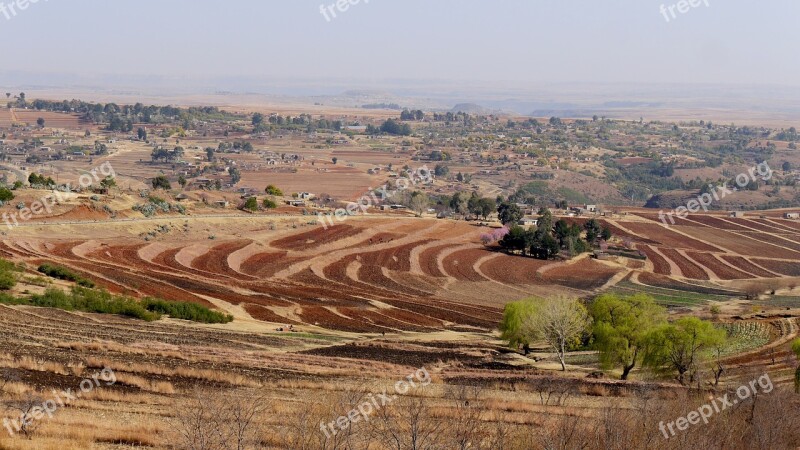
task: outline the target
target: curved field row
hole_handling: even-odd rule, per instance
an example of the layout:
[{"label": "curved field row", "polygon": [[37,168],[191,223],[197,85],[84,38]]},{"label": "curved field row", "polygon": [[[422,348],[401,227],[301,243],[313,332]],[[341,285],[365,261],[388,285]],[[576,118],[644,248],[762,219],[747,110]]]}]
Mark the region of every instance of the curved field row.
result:
[{"label": "curved field row", "polygon": [[338,308],[336,313],[325,307],[317,306],[304,306],[301,310],[296,313],[306,323],[325,328],[334,329],[358,333],[377,333],[394,331],[390,328],[380,326],[360,320],[355,320],[351,317],[344,315],[345,310]]},{"label": "curved field row", "polygon": [[752,261],[770,271],[787,276],[800,276],[800,261],[788,261],[765,259],[753,258]]},{"label": "curved field row", "polygon": [[355,236],[362,232],[362,229],[346,224],[339,224],[327,228],[319,227],[304,233],[296,234],[270,242],[271,246],[282,250],[297,251],[303,251],[312,249],[327,244]]},{"label": "curved field row", "polygon": [[248,314],[255,319],[267,322],[282,324],[300,325],[300,323],[279,315],[267,307],[255,304],[244,304],[243,307]]},{"label": "curved field row", "polygon": [[679,291],[685,291],[709,295],[726,296],[738,296],[737,292],[721,290],[699,285],[681,282],[662,275],[659,275],[646,272],[641,272],[638,277],[638,282],[643,285],[648,286]]},{"label": "curved field row", "polygon": [[710,278],[707,272],[699,266],[681,254],[677,250],[670,248],[658,248],[664,256],[676,263],[685,278],[697,280],[709,280]]},{"label": "curved field row", "polygon": [[420,255],[420,265],[423,272],[427,275],[433,277],[438,277],[443,278],[448,276],[440,270],[439,263],[439,255],[448,249],[461,246],[457,244],[447,244],[434,247],[424,250]]},{"label": "curved field row", "polygon": [[542,277],[544,281],[576,289],[587,290],[593,290],[601,287],[606,284],[609,280],[619,273],[619,269],[613,268],[592,259],[587,258],[574,264],[564,265],[548,271]]},{"label": "curved field row", "polygon": [[649,261],[653,264],[654,268],[654,273],[662,275],[671,275],[672,269],[668,261],[658,253],[652,248],[644,245],[638,245],[637,249],[643,252],[647,257]]},{"label": "curved field row", "polygon": [[800,252],[800,243],[789,240],[778,235],[768,235],[758,232],[745,232],[740,234],[754,240],[773,245],[789,249],[795,251]]},{"label": "curved field row", "polygon": [[701,229],[689,227],[682,227],[680,230],[694,237],[703,239],[724,249],[719,251],[711,251],[714,253],[731,253],[746,256],[760,257],[767,254],[775,258],[786,259],[800,259],[800,253],[759,241],[750,238],[730,231],[708,228]]},{"label": "curved field row", "polygon": [[229,266],[228,257],[233,253],[238,251],[251,244],[253,241],[245,240],[228,242],[213,247],[208,251],[193,260],[191,264],[192,268],[199,270],[218,276],[224,276],[236,278],[248,278],[247,276],[235,271]]},{"label": "curved field row", "polygon": [[790,229],[796,232],[800,232],[800,222],[792,220],[780,219],[774,218],[770,218],[772,219],[768,219],[768,222],[777,224]]},{"label": "curved field row", "polygon": [[482,273],[493,280],[504,284],[521,285],[536,284],[537,278],[537,271],[543,267],[553,264],[553,262],[529,258],[524,258],[503,254],[501,253],[499,257],[490,259],[482,264],[479,268]]},{"label": "curved field row", "polygon": [[[656,224],[633,222],[625,223],[626,228],[639,235],[647,237],[658,242],[663,246],[671,248],[677,248],[713,252],[723,252],[719,248],[701,241],[683,235],[661,225]],[[680,227],[683,228],[698,229],[694,227]]]},{"label": "curved field row", "polygon": [[743,257],[727,255],[720,255],[720,258],[724,259],[725,261],[741,270],[759,277],[766,278],[774,278],[780,276],[770,272],[761,267],[760,267]]},{"label": "curved field row", "polygon": [[616,223],[608,221],[603,221],[603,224],[609,228],[613,235],[625,239],[629,239],[634,242],[639,243],[650,245],[659,245],[660,243],[644,236],[641,236],[632,232],[627,231],[620,227],[627,227],[628,223],[627,222],[623,225],[617,225]]},{"label": "curved field row", "polygon": [[791,232],[792,230],[781,227],[777,225],[766,223],[762,220],[756,219],[728,218],[732,222],[756,230],[768,233],[785,232]]},{"label": "curved field row", "polygon": [[475,271],[473,266],[482,258],[490,254],[486,249],[479,248],[459,250],[454,252],[444,258],[443,263],[445,270],[449,276],[459,281],[470,281],[472,282],[487,281],[482,275]]},{"label": "curved field row", "polygon": [[752,279],[754,276],[731,267],[716,258],[713,254],[687,251],[687,255],[696,262],[712,271],[720,280]]},{"label": "curved field row", "polygon": [[306,259],[301,257],[288,257],[288,251],[276,253],[258,253],[251,256],[244,260],[240,266],[240,270],[245,274],[259,278],[264,277],[268,278],[273,276],[278,272],[290,266],[296,262],[302,261]]}]

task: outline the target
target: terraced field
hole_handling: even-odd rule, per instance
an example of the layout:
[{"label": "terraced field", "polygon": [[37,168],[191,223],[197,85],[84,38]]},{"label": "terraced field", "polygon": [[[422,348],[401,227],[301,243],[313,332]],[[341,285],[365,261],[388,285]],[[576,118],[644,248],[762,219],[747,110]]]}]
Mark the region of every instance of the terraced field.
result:
[{"label": "terraced field", "polygon": [[612,227],[623,231],[626,239],[630,240],[633,246],[649,257],[644,272],[652,272],[638,279],[658,281],[657,285],[663,287],[671,283],[678,285],[687,283],[691,285],[710,283],[724,290],[730,289],[729,282],[737,282],[765,280],[777,286],[784,284],[793,285],[792,278],[800,276],[800,223],[776,218],[762,219],[732,218],[720,215],[690,215],[684,219],[676,218],[675,225],[663,226],[657,214],[636,212],[637,219],[607,221]]},{"label": "terraced field", "polygon": [[166,239],[152,243],[135,238],[81,240],[71,239],[15,238],[2,241],[0,252],[33,265],[48,262],[68,266],[113,292],[191,301],[223,309],[241,318],[271,322],[277,326],[302,325],[355,333],[383,333],[399,331],[427,331],[447,329],[494,329],[506,301],[541,293],[540,289],[560,289],[589,293],[615,275],[618,270],[604,266],[596,274],[591,260],[575,265],[581,273],[555,270],[543,277],[536,271],[558,263],[511,256],[482,246],[476,242],[485,229],[452,221],[375,219],[350,222],[325,229],[314,225],[274,231],[259,227],[248,233],[217,239]]},{"label": "terraced field", "polygon": [[381,217],[362,218],[326,228],[297,222],[290,226],[256,225],[210,239],[203,233],[147,241],[135,236],[100,237],[89,240],[78,240],[66,235],[17,237],[0,240],[0,254],[35,265],[47,262],[68,266],[112,292],[194,302],[223,309],[239,318],[273,323],[278,327],[290,325],[355,333],[423,332],[435,330],[492,330],[499,321],[504,303],[528,296],[544,296],[559,292],[583,297],[593,295],[626,279],[623,291],[638,286],[672,306],[705,303],[695,295],[741,296],[742,284],[766,280],[789,283],[800,274],[800,233],[795,223],[778,219],[749,220],[712,216],[691,216],[668,229],[645,213],[616,220],[601,221],[615,232],[614,242],[631,246],[648,257],[644,262],[623,258],[601,262],[584,256],[572,261],[545,261],[509,255],[495,248],[481,245],[478,237],[488,229],[465,222]]}]

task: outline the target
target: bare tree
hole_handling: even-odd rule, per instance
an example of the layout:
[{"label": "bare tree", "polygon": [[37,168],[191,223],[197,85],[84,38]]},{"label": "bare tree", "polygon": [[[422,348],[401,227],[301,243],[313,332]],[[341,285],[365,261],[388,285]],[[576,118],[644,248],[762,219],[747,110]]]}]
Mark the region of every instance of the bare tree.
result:
[{"label": "bare tree", "polygon": [[451,386],[446,389],[445,396],[452,406],[452,416],[448,418],[448,439],[454,444],[446,447],[462,450],[474,448],[479,448],[487,432],[484,421],[484,409],[480,404],[481,388],[469,386]]},{"label": "bare tree", "polygon": [[372,425],[371,434],[372,441],[382,444],[382,448],[398,450],[434,450],[442,448],[440,444],[444,431],[444,421],[439,417],[434,416],[429,400],[425,397],[424,388],[416,390],[419,396],[406,396],[398,397],[395,403],[381,408],[374,414],[374,419],[369,423]]},{"label": "bare tree", "polygon": [[177,435],[176,443],[179,448],[190,450],[206,450],[229,449],[241,450],[257,447],[261,430],[259,425],[261,416],[269,407],[268,399],[262,394],[242,393],[210,393],[196,389],[188,399],[179,405],[173,423],[173,428]]},{"label": "bare tree", "polygon": [[27,439],[31,439],[38,428],[39,422],[37,414],[41,413],[42,404],[45,400],[37,394],[32,392],[28,392],[20,399],[13,401],[7,402],[7,409],[20,413],[13,427],[19,432],[23,434]]},{"label": "bare tree", "polygon": [[577,340],[587,328],[590,320],[586,309],[578,299],[557,297],[542,301],[534,314],[530,315],[523,325],[523,332],[530,337],[529,341],[543,340],[555,351],[561,364],[562,371],[566,371],[565,357],[570,345]]}]

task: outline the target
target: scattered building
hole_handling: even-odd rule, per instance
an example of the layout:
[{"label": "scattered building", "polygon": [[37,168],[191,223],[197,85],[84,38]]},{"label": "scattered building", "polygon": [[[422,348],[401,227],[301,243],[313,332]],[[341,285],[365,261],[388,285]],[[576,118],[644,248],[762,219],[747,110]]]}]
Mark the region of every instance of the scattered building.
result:
[{"label": "scattered building", "polygon": [[794,213],[785,213],[784,216],[785,219],[800,219],[800,213],[796,213],[796,212]]}]

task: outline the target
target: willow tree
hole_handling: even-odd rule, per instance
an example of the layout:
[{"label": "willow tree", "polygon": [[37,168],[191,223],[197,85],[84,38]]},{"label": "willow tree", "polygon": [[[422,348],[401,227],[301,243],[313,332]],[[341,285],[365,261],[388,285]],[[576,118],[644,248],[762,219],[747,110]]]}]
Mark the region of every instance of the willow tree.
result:
[{"label": "willow tree", "polygon": [[630,373],[643,358],[647,342],[648,334],[660,326],[666,323],[666,309],[656,304],[652,297],[642,294],[625,297],[609,294],[605,294],[595,299],[592,303],[589,310],[594,322],[593,327],[594,346],[600,353],[601,366],[605,369],[622,368],[621,380],[627,380]]}]

